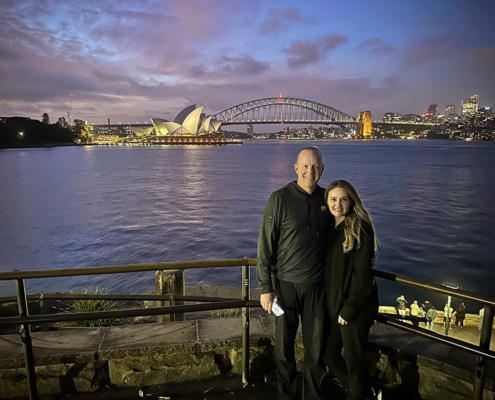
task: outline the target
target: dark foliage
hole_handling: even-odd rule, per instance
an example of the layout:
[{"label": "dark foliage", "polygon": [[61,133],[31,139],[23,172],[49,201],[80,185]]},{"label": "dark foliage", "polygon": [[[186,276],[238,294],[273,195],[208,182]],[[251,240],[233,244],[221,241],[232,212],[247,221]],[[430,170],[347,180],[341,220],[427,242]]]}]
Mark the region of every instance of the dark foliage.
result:
[{"label": "dark foliage", "polygon": [[[38,145],[62,143],[73,143],[73,136],[70,129],[62,127],[56,124],[45,124],[39,121],[21,117],[13,117],[0,121],[0,145],[14,146],[18,145],[21,146]],[[21,137],[20,132],[23,133]]]}]

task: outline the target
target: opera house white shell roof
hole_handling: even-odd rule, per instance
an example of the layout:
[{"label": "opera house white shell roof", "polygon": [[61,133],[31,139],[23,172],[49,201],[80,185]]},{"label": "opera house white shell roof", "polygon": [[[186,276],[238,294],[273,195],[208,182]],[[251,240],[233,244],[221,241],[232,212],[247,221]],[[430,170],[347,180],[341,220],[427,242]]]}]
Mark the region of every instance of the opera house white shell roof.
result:
[{"label": "opera house white shell roof", "polygon": [[177,115],[173,122],[159,118],[154,118],[151,120],[155,130],[155,134],[159,136],[164,136],[168,135],[177,136],[193,136],[204,135],[217,132],[221,125],[221,121],[211,120],[211,116],[203,116],[201,115],[203,108],[193,105],[185,108]]}]

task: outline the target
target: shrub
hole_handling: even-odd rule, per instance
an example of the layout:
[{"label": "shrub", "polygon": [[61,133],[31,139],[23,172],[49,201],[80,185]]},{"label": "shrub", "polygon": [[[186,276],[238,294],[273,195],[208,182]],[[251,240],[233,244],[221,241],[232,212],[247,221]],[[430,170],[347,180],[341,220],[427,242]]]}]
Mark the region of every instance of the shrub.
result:
[{"label": "shrub", "polygon": [[[111,311],[119,308],[119,302],[112,300],[100,300],[82,299],[76,301],[66,309],[63,311],[69,313],[96,312],[99,311]],[[66,327],[99,327],[120,325],[120,319],[99,319],[97,320],[85,320],[62,322],[58,323],[57,326]],[[98,285],[87,288],[82,292],[85,294],[109,294],[108,290],[104,289],[99,289]],[[81,292],[73,292],[77,294]]]}]

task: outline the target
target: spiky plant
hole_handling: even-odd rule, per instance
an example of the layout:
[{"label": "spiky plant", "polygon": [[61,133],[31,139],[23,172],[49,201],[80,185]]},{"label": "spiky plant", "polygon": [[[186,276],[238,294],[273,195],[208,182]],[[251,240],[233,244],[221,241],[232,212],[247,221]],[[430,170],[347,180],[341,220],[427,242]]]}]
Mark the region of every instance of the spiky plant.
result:
[{"label": "spiky plant", "polygon": [[[76,301],[66,309],[63,311],[69,313],[82,313],[86,312],[109,311],[115,310],[119,308],[119,302],[112,300],[103,300],[81,299]],[[94,327],[115,326],[121,322],[117,319],[99,319],[95,320],[83,320],[63,322],[58,323],[57,326],[74,327]],[[98,285],[95,285],[88,288],[84,289],[83,294],[109,294],[108,290],[104,289],[100,289]],[[79,291],[74,293],[80,293]]]}]

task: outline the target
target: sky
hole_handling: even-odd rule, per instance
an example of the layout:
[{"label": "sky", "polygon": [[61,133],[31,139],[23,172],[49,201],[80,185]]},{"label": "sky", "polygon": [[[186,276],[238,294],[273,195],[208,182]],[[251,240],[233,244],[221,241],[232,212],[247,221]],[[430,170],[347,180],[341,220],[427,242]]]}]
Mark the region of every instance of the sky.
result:
[{"label": "sky", "polygon": [[441,0],[361,1],[307,0],[303,1],[279,0],[0,0],[0,117],[23,116],[38,119],[46,112],[52,122],[67,116],[72,95],[72,117],[92,123],[145,122],[155,117],[172,120],[181,109],[191,104],[202,106],[208,115],[248,101],[282,95],[320,102],[357,117],[360,111],[371,111],[374,119],[381,119],[386,112],[423,114],[431,103],[436,102],[441,113],[447,104],[454,104],[459,113],[462,100],[478,93],[481,106],[495,106],[495,7],[492,0]]}]

